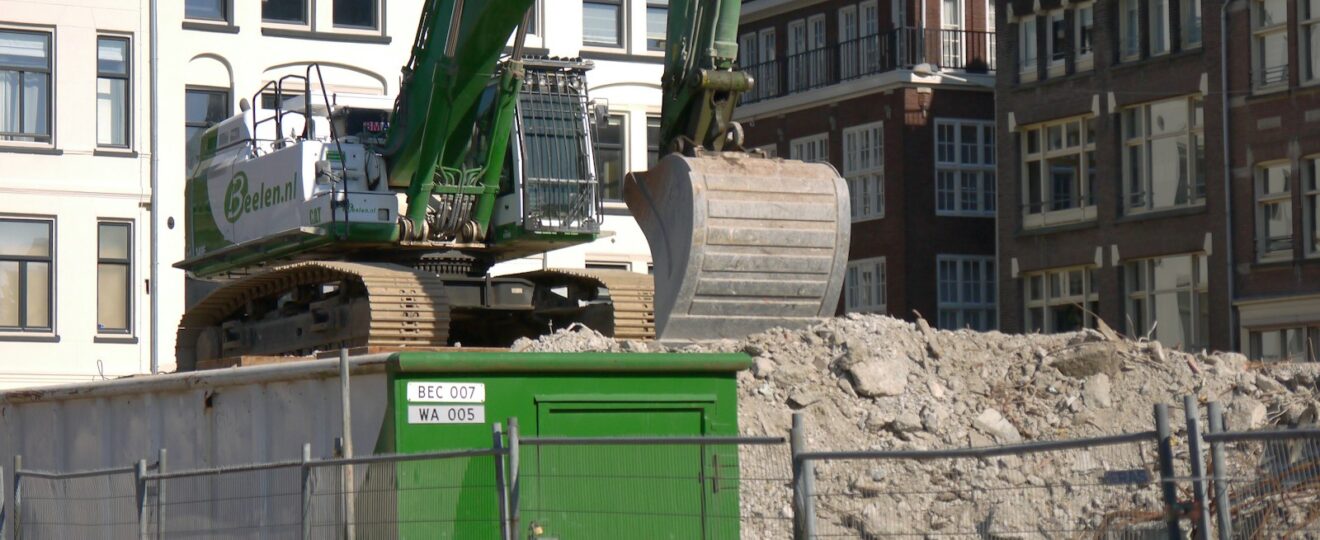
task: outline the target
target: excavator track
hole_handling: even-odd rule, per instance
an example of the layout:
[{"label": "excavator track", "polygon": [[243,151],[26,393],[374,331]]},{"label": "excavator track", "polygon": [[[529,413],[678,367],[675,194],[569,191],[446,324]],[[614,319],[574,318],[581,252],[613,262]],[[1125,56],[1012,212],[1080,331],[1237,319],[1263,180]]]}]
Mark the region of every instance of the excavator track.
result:
[{"label": "excavator track", "polygon": [[198,362],[245,355],[302,353],[341,347],[439,347],[447,345],[450,315],[443,279],[430,272],[387,263],[305,262],[279,267],[227,285],[215,291],[185,313],[180,324],[176,349],[180,372],[195,369]]},{"label": "excavator track", "polygon": [[[617,339],[634,340],[655,340],[655,320],[654,281],[652,276],[624,270],[594,269],[550,269],[524,273],[511,276],[529,280],[541,287],[552,287],[576,281],[580,290],[605,288],[613,309],[608,314],[609,320],[602,320],[605,315],[598,317],[587,316],[580,321],[592,328]],[[545,306],[538,305],[539,310]]]}]

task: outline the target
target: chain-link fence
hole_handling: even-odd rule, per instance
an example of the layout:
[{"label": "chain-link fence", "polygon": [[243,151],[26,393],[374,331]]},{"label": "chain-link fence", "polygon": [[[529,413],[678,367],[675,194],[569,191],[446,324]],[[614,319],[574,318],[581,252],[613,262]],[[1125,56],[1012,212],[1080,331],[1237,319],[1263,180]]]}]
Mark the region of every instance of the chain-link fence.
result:
[{"label": "chain-link fence", "polygon": [[520,437],[513,418],[505,432],[495,423],[491,447],[430,453],[312,460],[309,445],[298,460],[201,469],[170,470],[166,452],[126,467],[65,473],[30,470],[17,458],[0,502],[0,533],[17,539],[72,538],[502,538],[756,538],[1107,538],[1320,538],[1320,428],[1225,432],[1221,407],[1210,402],[1207,433],[1201,433],[1199,403],[1185,399],[1186,432],[1175,427],[1165,406],[1156,407],[1152,431],[1083,439],[930,450],[819,450],[806,447],[803,415],[795,415],[790,443],[775,437]]}]

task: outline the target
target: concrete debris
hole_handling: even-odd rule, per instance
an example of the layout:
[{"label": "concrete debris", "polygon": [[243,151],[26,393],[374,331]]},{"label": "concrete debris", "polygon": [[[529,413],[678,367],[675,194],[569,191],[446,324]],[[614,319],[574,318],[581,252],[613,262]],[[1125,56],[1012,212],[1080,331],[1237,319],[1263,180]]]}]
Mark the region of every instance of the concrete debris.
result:
[{"label": "concrete debris", "polygon": [[[1149,340],[1128,340],[1109,328],[1062,334],[1009,335],[998,332],[947,331],[883,316],[849,314],[800,330],[774,329],[742,339],[672,348],[653,343],[626,347],[591,330],[579,328],[514,344],[516,351],[628,351],[743,352],[753,357],[754,368],[739,375],[739,423],[743,434],[787,436],[793,411],[805,413],[808,444],[812,450],[930,449],[993,445],[1035,440],[1057,440],[1153,430],[1153,406],[1158,402],[1170,403],[1172,418],[1182,419],[1181,396],[1191,394],[1201,402],[1225,402],[1229,430],[1255,429],[1283,423],[1314,422],[1320,414],[1320,364],[1254,364],[1238,353],[1184,352]],[[966,506],[989,537],[1008,537],[998,532],[1008,515],[1021,515],[1073,524],[1100,519],[1102,501],[1083,497],[1058,501],[1043,499],[982,503],[969,499],[969,488],[1096,482],[1096,470],[1070,457],[1071,466],[1031,456],[1008,456],[971,463],[895,461],[818,463],[817,489],[848,494],[847,498],[820,498],[816,516],[821,529],[862,537],[893,532],[939,535],[962,530],[965,523],[947,504]],[[787,493],[775,490],[743,490],[742,509],[753,516],[792,515],[782,507]],[[785,523],[744,519],[744,538],[785,538]],[[1126,492],[1129,509],[1159,508],[1157,489]],[[1113,470],[1142,465],[1116,463],[1112,452],[1092,459]],[[912,491],[930,493],[929,498],[901,495]]]}]

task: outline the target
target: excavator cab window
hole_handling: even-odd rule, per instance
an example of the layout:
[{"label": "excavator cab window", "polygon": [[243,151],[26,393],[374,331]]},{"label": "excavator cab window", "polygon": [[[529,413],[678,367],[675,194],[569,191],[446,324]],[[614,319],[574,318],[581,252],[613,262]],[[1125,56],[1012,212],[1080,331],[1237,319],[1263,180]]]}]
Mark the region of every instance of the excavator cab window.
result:
[{"label": "excavator cab window", "polygon": [[384,145],[389,125],[389,111],[385,110],[358,108],[344,108],[336,115],[335,122],[336,133],[341,136],[356,137],[361,143],[379,147]]}]

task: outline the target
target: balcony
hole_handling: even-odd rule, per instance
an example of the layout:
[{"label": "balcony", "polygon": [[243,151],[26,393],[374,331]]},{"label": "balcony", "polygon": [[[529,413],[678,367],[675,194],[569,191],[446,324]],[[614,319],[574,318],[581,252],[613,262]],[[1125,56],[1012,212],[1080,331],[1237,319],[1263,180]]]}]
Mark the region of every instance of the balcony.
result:
[{"label": "balcony", "polygon": [[859,38],[742,68],[757,81],[752,90],[742,95],[742,103],[749,104],[809,91],[886,72],[911,69],[918,64],[930,64],[942,69],[985,74],[993,73],[995,60],[995,36],[994,32],[911,28],[897,28],[884,33]]}]

